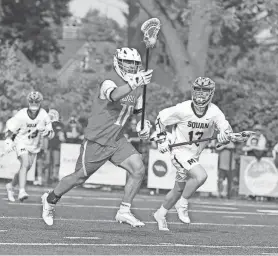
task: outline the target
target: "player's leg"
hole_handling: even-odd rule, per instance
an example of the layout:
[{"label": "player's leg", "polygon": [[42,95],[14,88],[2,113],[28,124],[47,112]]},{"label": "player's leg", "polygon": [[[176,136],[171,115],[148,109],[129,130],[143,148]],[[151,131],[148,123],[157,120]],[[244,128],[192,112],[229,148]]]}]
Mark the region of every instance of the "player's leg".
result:
[{"label": "player's leg", "polygon": [[27,173],[31,167],[33,163],[36,156],[37,155],[27,151],[18,156],[18,158],[20,162],[19,177],[19,191],[18,198],[21,202],[22,201],[28,198],[29,195],[27,194],[25,189],[26,187]]},{"label": "player's leg", "polygon": [[59,200],[60,200],[62,196],[76,186],[81,185],[96,171],[108,160],[112,153],[106,147],[96,143],[88,141],[86,141],[81,144],[80,153],[76,165],[75,172],[61,179],[61,180],[54,189],[50,192],[43,194],[42,198],[43,210],[42,216],[44,220],[47,225],[53,225],[53,217],[54,207]]},{"label": "player's leg", "polygon": [[168,193],[165,197],[164,201],[159,209],[154,213],[154,217],[158,224],[159,230],[164,231],[169,231],[166,219],[166,216],[168,212],[177,202],[180,198],[184,189],[186,182],[186,175],[185,170],[181,169],[177,169],[176,180],[174,186],[174,188],[168,192]]},{"label": "player's leg", "polygon": [[36,167],[37,177],[33,184],[36,185],[37,185],[41,186],[42,184],[43,168],[44,157],[44,153],[45,152],[41,151],[37,154],[36,165]]},{"label": "player's leg", "polygon": [[203,185],[207,178],[207,174],[204,168],[196,161],[196,164],[193,166],[191,168],[187,173],[187,179],[184,190],[183,189],[182,195],[180,199],[176,204],[175,207],[178,213],[179,219],[183,222],[187,224],[191,223],[190,222],[188,211],[189,206],[188,205],[188,199],[196,192],[199,187]]},{"label": "player's leg", "polygon": [[127,142],[126,138],[121,138],[118,142],[118,149],[112,157],[110,161],[119,166],[125,169],[129,173],[126,184],[124,190],[124,194],[120,208],[116,216],[116,220],[120,222],[125,222],[133,226],[144,226],[144,223],[135,218],[133,214],[131,214],[130,209],[132,203],[135,196],[139,190],[145,174],[145,168],[142,159],[140,155],[134,147],[128,142]]},{"label": "player's leg", "polygon": [[59,181],[59,175],[60,159],[60,150],[58,149],[53,149],[53,181],[55,182]]}]

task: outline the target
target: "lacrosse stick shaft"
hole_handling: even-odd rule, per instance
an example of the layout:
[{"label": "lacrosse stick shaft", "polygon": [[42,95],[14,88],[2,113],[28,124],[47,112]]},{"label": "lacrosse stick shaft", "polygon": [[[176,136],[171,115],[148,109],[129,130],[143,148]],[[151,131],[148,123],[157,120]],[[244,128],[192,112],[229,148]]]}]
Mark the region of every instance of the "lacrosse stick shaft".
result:
[{"label": "lacrosse stick shaft", "polygon": [[209,141],[217,139],[217,136],[209,138],[197,139],[199,140],[193,140],[189,142],[183,142],[170,145],[169,144],[170,149],[174,147],[176,147],[186,145],[190,145],[196,143],[202,142]]},{"label": "lacrosse stick shaft", "polygon": [[[143,88],[143,93],[142,108],[141,124],[141,130],[145,129],[144,128],[145,112],[146,95],[146,85],[144,85]],[[149,70],[148,69],[149,55],[149,48],[147,48],[146,51],[146,62],[145,71]]]},{"label": "lacrosse stick shaft", "polygon": [[[193,140],[189,142],[176,143],[176,144],[169,145],[170,149],[174,147],[186,145],[190,145],[194,143],[205,142],[205,141],[209,141],[217,139],[217,135],[214,136],[210,138],[205,138],[197,140]],[[230,136],[230,141],[232,136],[232,135],[236,135],[240,136],[241,139],[243,138],[247,139],[248,138],[253,134],[255,133],[251,131],[245,131],[238,133],[234,133],[231,135]],[[237,141],[241,142],[241,140],[238,140]]]}]

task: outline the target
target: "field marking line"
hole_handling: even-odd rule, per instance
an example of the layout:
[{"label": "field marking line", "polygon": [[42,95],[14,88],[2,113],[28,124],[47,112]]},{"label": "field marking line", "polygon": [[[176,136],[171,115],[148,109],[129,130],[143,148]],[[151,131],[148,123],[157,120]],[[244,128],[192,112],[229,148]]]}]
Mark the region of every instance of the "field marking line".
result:
[{"label": "field marking line", "polygon": [[185,247],[190,248],[188,247],[195,248],[215,248],[213,249],[219,248],[217,249],[224,248],[230,248],[251,249],[278,249],[278,247],[276,246],[262,246],[242,245],[208,245],[186,244],[174,244],[170,243],[164,244],[166,243],[154,244],[131,244],[133,243],[125,244],[118,243],[112,244],[107,244],[79,243],[28,243],[22,243],[14,242],[16,243],[9,242],[11,243],[7,243],[3,242],[5,243],[0,243],[0,245],[24,246],[80,246],[101,247],[133,247]]},{"label": "field marking line", "polygon": [[[188,211],[191,212],[203,213],[222,214],[232,214],[230,213],[237,215],[237,214],[242,215],[260,215],[258,216],[264,215],[271,216],[278,215],[278,212],[277,214],[273,213],[255,212],[245,212],[237,211],[233,212],[229,211],[223,211],[203,210],[197,210],[192,209]],[[117,209],[120,207],[118,206],[112,206],[92,205],[88,205],[72,204],[68,204],[62,203],[58,205],[58,207],[62,207],[79,208],[91,208],[110,209]],[[8,202],[9,205],[16,206],[41,206],[41,204],[39,203],[17,203]],[[154,211],[158,209],[154,208],[138,208],[134,207],[133,210],[148,211]],[[176,213],[176,211],[174,210],[170,210],[169,213]]]},{"label": "field marking line", "polygon": [[[254,224],[239,224],[219,223],[201,223],[195,222],[197,223],[192,223],[189,225],[204,226],[219,226],[238,227],[255,227],[262,228],[260,227],[273,228],[278,228],[278,225],[272,224],[274,225]],[[56,218],[55,221],[66,221],[83,222],[102,223],[117,223],[117,221],[113,220],[102,220],[84,219],[64,218]],[[11,219],[20,220],[18,219],[27,220],[42,220],[42,222],[43,222],[42,218],[34,217],[27,217],[13,216],[15,217],[9,216],[0,216],[0,219]],[[175,225],[184,225],[180,222],[168,222],[168,224]],[[150,224],[157,224],[157,222],[153,221],[146,221],[143,223]]]},{"label": "field marking line", "polygon": [[235,218],[242,219],[246,217],[242,216],[221,216],[224,218]]},{"label": "field marking line", "polygon": [[93,240],[99,240],[102,238],[96,237],[64,237],[64,239],[74,239],[72,240],[78,239]]}]

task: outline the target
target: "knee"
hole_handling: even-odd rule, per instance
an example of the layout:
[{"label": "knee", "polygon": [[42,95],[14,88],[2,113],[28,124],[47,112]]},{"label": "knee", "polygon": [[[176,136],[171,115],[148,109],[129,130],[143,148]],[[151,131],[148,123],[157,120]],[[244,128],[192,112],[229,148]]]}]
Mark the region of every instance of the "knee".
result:
[{"label": "knee", "polygon": [[136,160],[137,161],[130,161],[128,165],[125,167],[123,168],[127,169],[132,176],[138,178],[143,178],[145,174],[145,167],[143,163],[143,162],[139,156]]},{"label": "knee", "polygon": [[145,173],[145,169],[144,165],[142,161],[141,161],[137,163],[132,166],[133,171],[133,175],[137,177],[141,177],[140,178],[144,177]]},{"label": "knee", "polygon": [[202,172],[204,173],[199,174],[196,178],[199,184],[202,184],[200,185],[204,184],[207,179],[208,176],[206,172]]},{"label": "knee", "polygon": [[20,169],[25,171],[29,170],[31,166],[28,162],[29,161],[23,161],[21,165],[21,168]]}]

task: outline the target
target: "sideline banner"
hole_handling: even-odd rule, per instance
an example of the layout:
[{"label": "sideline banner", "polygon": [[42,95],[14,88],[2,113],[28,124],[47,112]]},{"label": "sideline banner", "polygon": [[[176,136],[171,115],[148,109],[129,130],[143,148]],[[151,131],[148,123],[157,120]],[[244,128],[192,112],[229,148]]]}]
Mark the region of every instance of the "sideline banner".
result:
[{"label": "sideline banner", "polygon": [[[126,182],[126,171],[121,168],[117,167],[110,162],[108,162],[105,164],[90,177],[88,179],[86,182],[87,183],[95,184],[112,185],[124,186]],[[80,145],[76,144],[62,143],[61,146],[60,163],[59,178],[60,180],[64,177],[74,172],[77,159],[79,155],[80,149]]]},{"label": "sideline banner", "polygon": [[[161,154],[158,150],[150,149],[149,154],[148,179],[148,188],[168,189],[172,189],[175,182],[176,168],[172,165],[169,153]],[[200,156],[200,162],[205,169],[208,175],[206,182],[197,190],[200,192],[209,192],[214,193],[218,192],[217,182],[218,176],[217,177],[218,169],[218,154],[205,151]]]},{"label": "sideline banner", "polygon": [[[0,178],[9,179],[13,179],[15,174],[17,173],[20,167],[20,163],[18,159],[15,151],[13,151],[0,159]],[[36,157],[32,166],[27,175],[27,180],[30,181],[34,181],[35,179]],[[2,140],[0,140],[0,152],[3,152],[4,150],[4,141]]]},{"label": "sideline banner", "polygon": [[274,164],[272,158],[264,157],[259,161],[253,156],[240,156],[240,171],[239,190],[239,194],[246,195],[263,196],[274,197],[278,197],[278,171]]}]

